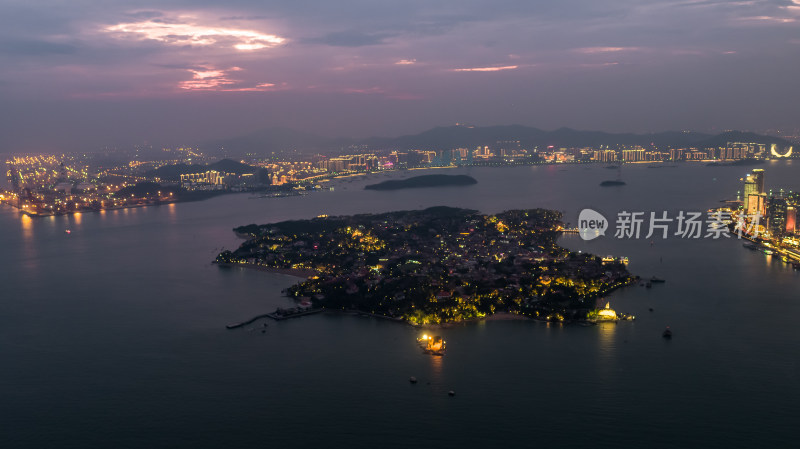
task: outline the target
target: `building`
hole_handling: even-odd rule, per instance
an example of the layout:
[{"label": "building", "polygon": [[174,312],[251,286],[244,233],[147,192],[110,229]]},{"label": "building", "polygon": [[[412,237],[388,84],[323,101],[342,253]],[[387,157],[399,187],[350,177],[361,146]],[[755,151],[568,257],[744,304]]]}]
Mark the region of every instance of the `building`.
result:
[{"label": "building", "polygon": [[745,199],[746,209],[746,213],[749,215],[757,215],[766,216],[766,195],[757,193],[746,195]]},{"label": "building", "polygon": [[795,206],[787,206],[786,211],[786,225],[785,232],[789,234],[794,234],[796,230],[796,218],[797,212]]},{"label": "building", "polygon": [[766,192],[764,188],[764,169],[755,169],[752,170],[755,181],[756,182],[757,192],[761,194],[765,194]]},{"label": "building", "polygon": [[639,162],[645,160],[645,150],[641,149],[634,149],[630,150],[622,150],[622,157],[625,162]]},{"label": "building", "polygon": [[774,197],[769,199],[768,210],[768,225],[770,232],[774,235],[779,235],[784,233],[786,229],[787,215],[787,201],[783,198],[776,198]]},{"label": "building", "polygon": [[214,170],[210,170],[202,173],[184,174],[180,175],[181,184],[182,186],[189,185],[219,185],[223,184],[224,179],[228,174],[223,172],[219,172]]},{"label": "building", "polygon": [[587,315],[587,319],[594,322],[599,321],[617,321],[619,318],[614,310],[610,308],[610,303],[607,303],[605,308],[593,310]]},{"label": "building", "polygon": [[682,160],[684,156],[684,149],[676,149],[672,148],[674,149],[670,149],[669,154],[670,160],[676,161],[677,160]]},{"label": "building", "polygon": [[616,151],[612,150],[601,150],[593,152],[592,160],[600,162],[615,162],[617,159],[617,155]]},{"label": "building", "polygon": [[747,174],[744,181],[744,193],[743,197],[744,201],[744,209],[748,211],[750,210],[749,200],[751,195],[764,194],[764,173],[763,169],[754,169],[751,174]]}]

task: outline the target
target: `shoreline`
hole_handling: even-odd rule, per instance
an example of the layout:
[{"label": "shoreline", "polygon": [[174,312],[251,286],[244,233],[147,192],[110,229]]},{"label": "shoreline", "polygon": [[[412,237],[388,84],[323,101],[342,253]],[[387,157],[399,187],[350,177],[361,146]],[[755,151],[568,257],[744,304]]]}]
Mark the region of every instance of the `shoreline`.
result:
[{"label": "shoreline", "polygon": [[215,261],[211,263],[222,267],[229,268],[238,267],[273,273],[281,274],[304,279],[308,279],[310,277],[318,274],[318,271],[311,269],[287,268],[270,267],[246,262],[242,263],[221,263]]}]

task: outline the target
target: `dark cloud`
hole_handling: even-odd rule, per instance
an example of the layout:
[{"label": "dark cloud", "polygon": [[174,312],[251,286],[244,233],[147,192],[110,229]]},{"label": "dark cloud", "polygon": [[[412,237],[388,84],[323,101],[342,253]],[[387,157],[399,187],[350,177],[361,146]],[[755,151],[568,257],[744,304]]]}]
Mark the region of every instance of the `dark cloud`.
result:
[{"label": "dark cloud", "polygon": [[0,54],[19,56],[40,56],[67,55],[75,53],[77,49],[74,45],[68,44],[34,40],[0,40]]},{"label": "dark cloud", "polygon": [[342,31],[335,32],[319,37],[304,39],[303,43],[322,44],[341,47],[356,47],[380,45],[385,44],[387,39],[396,35],[385,33],[365,33],[357,31]]}]

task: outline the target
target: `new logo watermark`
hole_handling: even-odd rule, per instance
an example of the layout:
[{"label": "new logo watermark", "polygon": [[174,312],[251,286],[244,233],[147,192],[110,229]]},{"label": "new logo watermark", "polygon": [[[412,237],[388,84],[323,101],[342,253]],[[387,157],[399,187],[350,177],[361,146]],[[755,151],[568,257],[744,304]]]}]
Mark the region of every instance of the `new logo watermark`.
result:
[{"label": "new logo watermark", "polygon": [[588,241],[605,235],[605,233],[608,228],[608,220],[603,215],[596,211],[591,209],[584,209],[579,213],[578,226],[579,234],[581,238]]},{"label": "new logo watermark", "polygon": [[[730,225],[734,224],[734,220],[728,211],[692,212],[680,211],[675,217],[670,217],[668,212],[634,212],[622,211],[617,214],[614,237],[618,239],[660,238],[665,239],[673,236],[685,239],[711,238],[715,239],[731,237]],[[580,213],[578,219],[578,233],[583,240],[591,240],[605,235],[611,224],[603,215],[592,209],[583,209]],[[735,221],[735,234],[740,238],[744,235],[755,237],[759,234],[761,214],[739,214]]]}]

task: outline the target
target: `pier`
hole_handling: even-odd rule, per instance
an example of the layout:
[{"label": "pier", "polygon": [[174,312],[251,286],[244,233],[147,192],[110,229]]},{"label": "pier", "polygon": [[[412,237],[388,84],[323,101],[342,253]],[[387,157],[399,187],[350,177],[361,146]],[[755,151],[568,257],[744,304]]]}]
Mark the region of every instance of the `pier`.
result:
[{"label": "pier", "polygon": [[282,309],[278,308],[275,312],[266,314],[264,316],[271,318],[274,320],[279,321],[287,319],[310,315],[322,312],[326,309],[322,308],[312,309],[300,309],[296,308],[288,309]]},{"label": "pier", "polygon": [[236,324],[226,325],[226,329],[236,329],[251,324],[256,321],[263,318],[270,318],[276,321],[319,313],[325,310],[324,308],[310,309],[301,309],[297,308],[287,309],[278,308],[275,312],[258,315],[248,320]]}]

